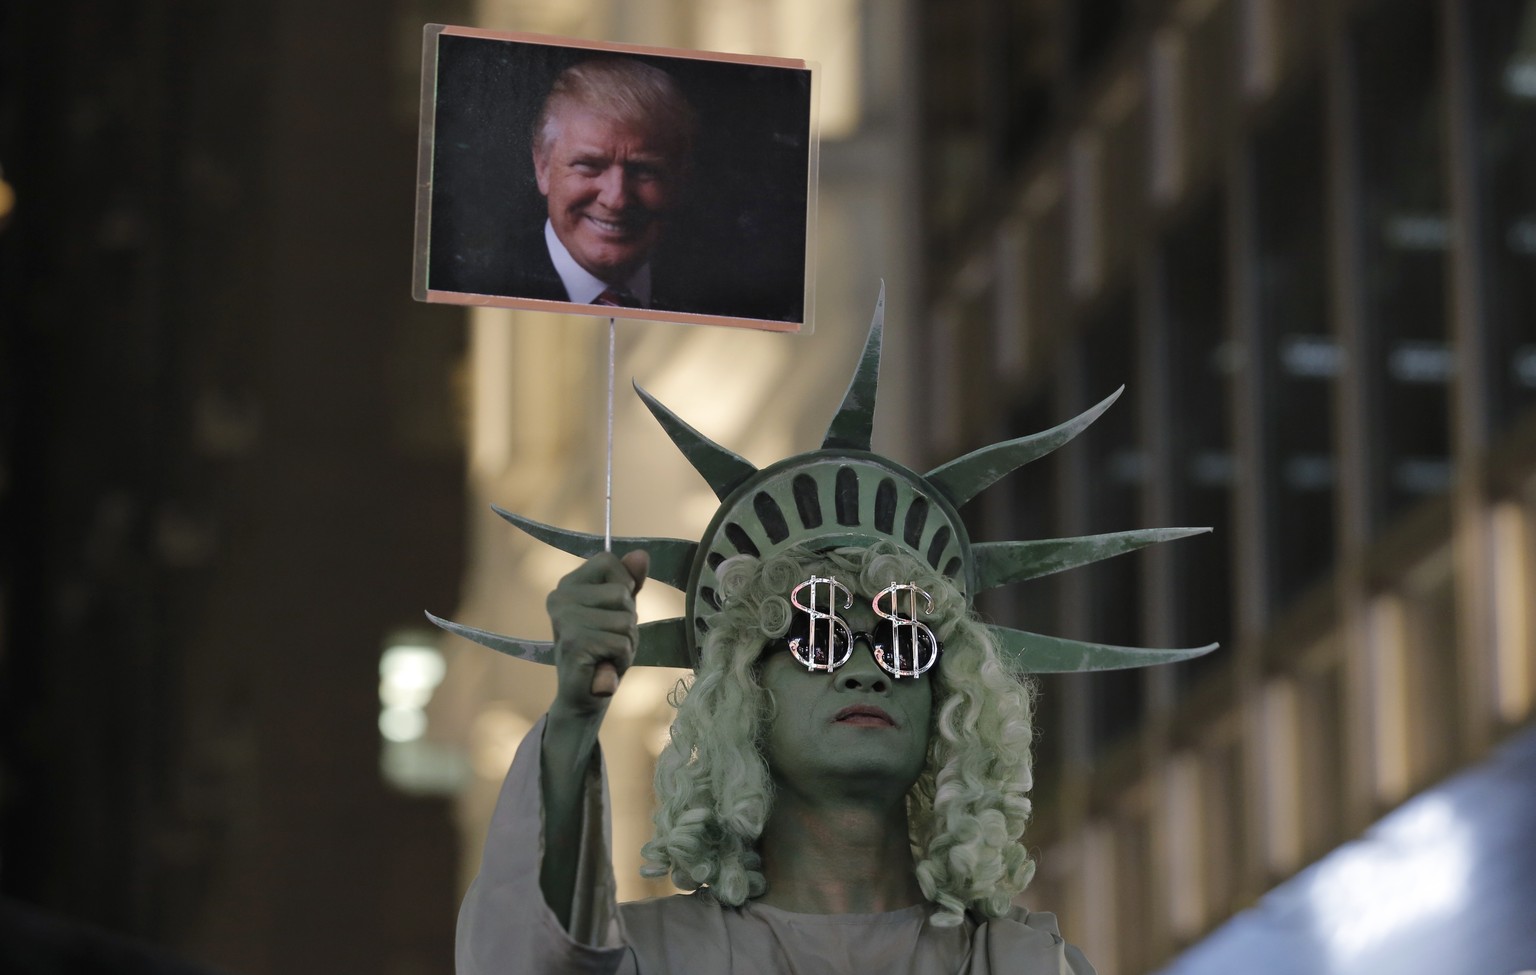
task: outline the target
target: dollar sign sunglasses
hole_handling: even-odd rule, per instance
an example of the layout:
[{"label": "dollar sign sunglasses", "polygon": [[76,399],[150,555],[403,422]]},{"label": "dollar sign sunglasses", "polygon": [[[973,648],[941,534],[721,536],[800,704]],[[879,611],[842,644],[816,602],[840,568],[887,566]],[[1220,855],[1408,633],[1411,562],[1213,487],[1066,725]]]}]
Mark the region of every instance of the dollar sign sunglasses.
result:
[{"label": "dollar sign sunglasses", "polygon": [[921,597],[923,615],[932,615],[933,597],[912,583],[894,583],[877,593],[870,602],[879,621],[870,632],[855,632],[838,614],[839,596],[844,610],[853,607],[853,593],[834,577],[812,576],[791,590],[790,600],[795,609],[788,631],[782,641],[795,660],[811,671],[833,672],[847,662],[860,638],[870,644],[876,664],[893,678],[918,677],[933,668],[944,648],[929,627],[917,619]]}]

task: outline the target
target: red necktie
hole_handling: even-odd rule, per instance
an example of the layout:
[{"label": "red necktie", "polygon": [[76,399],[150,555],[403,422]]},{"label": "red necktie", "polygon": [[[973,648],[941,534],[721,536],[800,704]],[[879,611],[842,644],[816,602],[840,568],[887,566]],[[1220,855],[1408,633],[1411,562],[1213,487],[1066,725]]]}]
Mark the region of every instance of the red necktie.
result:
[{"label": "red necktie", "polygon": [[592,303],[598,305],[613,307],[636,308],[641,307],[640,302],[629,292],[623,289],[610,287],[604,290]]}]

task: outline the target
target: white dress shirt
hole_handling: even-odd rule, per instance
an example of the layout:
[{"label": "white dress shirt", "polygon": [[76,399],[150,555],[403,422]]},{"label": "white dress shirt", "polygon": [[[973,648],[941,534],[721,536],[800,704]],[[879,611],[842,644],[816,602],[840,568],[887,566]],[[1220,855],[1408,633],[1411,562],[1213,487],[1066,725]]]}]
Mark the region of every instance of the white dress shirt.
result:
[{"label": "white dress shirt", "polygon": [[544,230],[544,236],[552,262],[564,286],[570,302],[592,305],[603,292],[611,287],[620,287],[634,297],[642,307],[650,307],[652,290],[651,267],[648,261],[625,282],[613,285],[591,274],[578,264],[553,229],[551,222],[547,218]]}]

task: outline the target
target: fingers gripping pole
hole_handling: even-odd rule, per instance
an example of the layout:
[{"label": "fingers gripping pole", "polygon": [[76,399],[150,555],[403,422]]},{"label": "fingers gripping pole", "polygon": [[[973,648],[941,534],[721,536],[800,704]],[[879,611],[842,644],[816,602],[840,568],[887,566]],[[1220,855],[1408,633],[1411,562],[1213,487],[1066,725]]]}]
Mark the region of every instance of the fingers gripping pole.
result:
[{"label": "fingers gripping pole", "polygon": [[[604,552],[612,552],[612,506],[614,399],[616,350],[616,320],[610,316],[608,337],[607,378],[605,517]],[[617,671],[611,663],[604,662],[595,667],[590,691],[595,696],[611,696],[616,690],[618,682]]]}]

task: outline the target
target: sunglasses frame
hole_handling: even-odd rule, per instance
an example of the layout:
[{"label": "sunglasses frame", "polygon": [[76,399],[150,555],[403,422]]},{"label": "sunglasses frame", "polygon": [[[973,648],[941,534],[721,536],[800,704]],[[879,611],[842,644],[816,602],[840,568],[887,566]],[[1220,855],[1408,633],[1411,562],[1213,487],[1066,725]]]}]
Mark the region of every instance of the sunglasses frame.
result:
[{"label": "sunglasses frame", "polygon": [[[936,665],[943,651],[943,645],[928,626],[917,619],[916,596],[921,595],[925,602],[923,613],[932,615],[933,597],[912,583],[893,583],[872,597],[871,606],[881,621],[870,631],[854,631],[837,613],[837,596],[840,590],[844,598],[842,609],[852,608],[852,592],[834,577],[812,576],[791,590],[790,601],[796,612],[796,622],[805,625],[805,634],[784,637],[783,642],[796,661],[806,667],[807,671],[832,673],[847,663],[861,638],[869,644],[876,663],[883,672],[896,679],[921,676]],[[816,605],[817,587],[826,583],[831,589],[830,612],[824,612]],[[911,667],[900,666],[903,652],[901,633],[903,627],[911,631]],[[909,618],[898,615],[897,599],[902,591],[910,595]],[[822,655],[826,662],[818,662],[816,647],[818,633],[822,633],[830,644]],[[880,601],[890,596],[892,613],[881,610]],[[798,597],[809,586],[810,605],[801,603]],[[925,662],[918,664],[918,652],[927,650]],[[843,641],[841,654],[837,654],[839,636]],[[890,639],[876,638],[883,631]],[[824,619],[826,623],[824,630],[817,625]],[[919,646],[919,640],[925,637],[926,646]],[[802,639],[809,645],[802,650]]]}]

